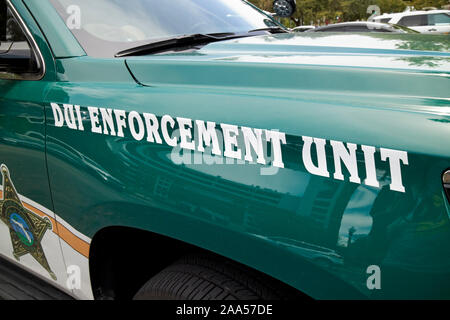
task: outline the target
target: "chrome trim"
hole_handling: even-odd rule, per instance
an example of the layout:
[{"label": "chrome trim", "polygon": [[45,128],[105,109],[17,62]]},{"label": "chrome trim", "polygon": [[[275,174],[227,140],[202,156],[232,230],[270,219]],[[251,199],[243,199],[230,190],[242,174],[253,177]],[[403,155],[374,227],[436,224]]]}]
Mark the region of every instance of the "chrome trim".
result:
[{"label": "chrome trim", "polygon": [[15,74],[10,75],[6,73],[4,74],[0,73],[0,79],[25,80],[29,80],[38,81],[44,78],[46,71],[46,66],[44,58],[40,50],[38,45],[24,21],[10,0],[6,0],[7,5],[11,10],[14,16],[20,25],[25,34],[32,49],[36,55],[37,61],[41,70],[39,73],[33,74],[28,74],[22,77],[21,75]]}]

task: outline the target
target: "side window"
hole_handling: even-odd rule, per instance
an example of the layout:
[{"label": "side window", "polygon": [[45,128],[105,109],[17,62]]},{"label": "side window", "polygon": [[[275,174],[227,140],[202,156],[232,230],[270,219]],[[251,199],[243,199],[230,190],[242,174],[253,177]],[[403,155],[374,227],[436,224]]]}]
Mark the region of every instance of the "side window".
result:
[{"label": "side window", "polygon": [[389,32],[395,32],[395,29],[392,29],[388,27],[383,27],[381,28],[374,28],[370,30],[373,32],[380,32],[384,33]]},{"label": "side window", "polygon": [[341,27],[343,26],[339,27],[332,27],[326,28],[319,30],[316,31],[320,32],[343,32],[345,31],[345,27]]},{"label": "side window", "polygon": [[400,25],[408,27],[415,26],[424,26],[428,25],[427,16],[428,15],[414,15],[410,16],[406,16],[400,19],[401,20],[397,23]]},{"label": "side window", "polygon": [[41,73],[42,69],[40,66],[38,57],[28,41],[26,34],[19,21],[13,13],[12,9],[7,6],[6,0],[0,0],[0,79],[32,79]]},{"label": "side window", "polygon": [[365,26],[361,25],[357,25],[355,26],[347,26],[345,27],[345,31],[352,32],[366,32],[371,31]]},{"label": "side window", "polygon": [[450,24],[450,16],[449,14],[441,13],[439,14],[432,14],[428,16],[428,19],[429,25],[446,25]]},{"label": "side window", "polygon": [[376,22],[383,23],[390,23],[388,22],[392,19],[390,18],[382,18],[378,19],[375,19]]}]

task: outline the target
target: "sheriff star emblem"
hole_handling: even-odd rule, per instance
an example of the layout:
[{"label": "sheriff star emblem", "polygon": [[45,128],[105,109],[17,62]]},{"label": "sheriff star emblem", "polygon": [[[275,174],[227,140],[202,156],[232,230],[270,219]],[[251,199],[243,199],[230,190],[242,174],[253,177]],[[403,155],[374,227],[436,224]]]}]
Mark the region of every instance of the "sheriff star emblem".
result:
[{"label": "sheriff star emblem", "polygon": [[24,207],[11,180],[8,168],[2,164],[0,168],[3,178],[3,199],[0,200],[0,220],[8,226],[10,233],[13,249],[13,254],[16,259],[20,261],[20,257],[29,254],[46,270],[48,271],[52,279],[56,280],[56,276],[51,269],[45,256],[41,243],[43,237],[46,231],[52,229],[51,221],[46,217],[41,217],[34,214]]}]

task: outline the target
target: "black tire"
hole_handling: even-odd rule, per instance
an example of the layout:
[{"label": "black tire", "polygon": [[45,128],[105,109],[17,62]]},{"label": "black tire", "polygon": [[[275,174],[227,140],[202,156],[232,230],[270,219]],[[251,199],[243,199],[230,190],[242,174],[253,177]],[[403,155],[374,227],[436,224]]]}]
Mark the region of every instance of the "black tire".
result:
[{"label": "black tire", "polygon": [[185,257],[166,268],[152,278],[139,290],[133,299],[140,300],[276,300],[299,297],[296,292],[288,290],[291,294],[286,296],[285,288],[275,280],[263,276],[257,272],[246,268],[242,266],[221,258],[203,255],[194,255]]}]

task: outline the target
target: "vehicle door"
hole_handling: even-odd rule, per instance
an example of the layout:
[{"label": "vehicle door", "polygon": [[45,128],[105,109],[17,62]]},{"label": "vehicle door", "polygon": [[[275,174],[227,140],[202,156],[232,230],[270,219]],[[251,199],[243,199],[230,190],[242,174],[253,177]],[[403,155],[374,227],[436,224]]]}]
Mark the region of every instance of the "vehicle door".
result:
[{"label": "vehicle door", "polygon": [[50,51],[44,41],[30,13],[21,1],[0,0],[0,157],[1,172],[0,203],[0,255],[16,262],[26,269],[33,272],[50,281],[65,286],[66,278],[66,269],[64,264],[59,240],[57,223],[53,211],[46,165],[45,146],[45,125],[44,100],[48,85],[54,80],[54,66]]},{"label": "vehicle door", "polygon": [[426,14],[422,14],[418,15],[415,15],[405,16],[400,19],[397,24],[410,28],[417,31],[421,33],[430,33],[428,23],[428,19]]},{"label": "vehicle door", "polygon": [[446,33],[446,34],[450,33],[450,14],[448,13],[438,13],[434,14],[429,14],[428,17],[428,23],[429,27],[427,31],[431,33],[435,33],[439,34]]}]

